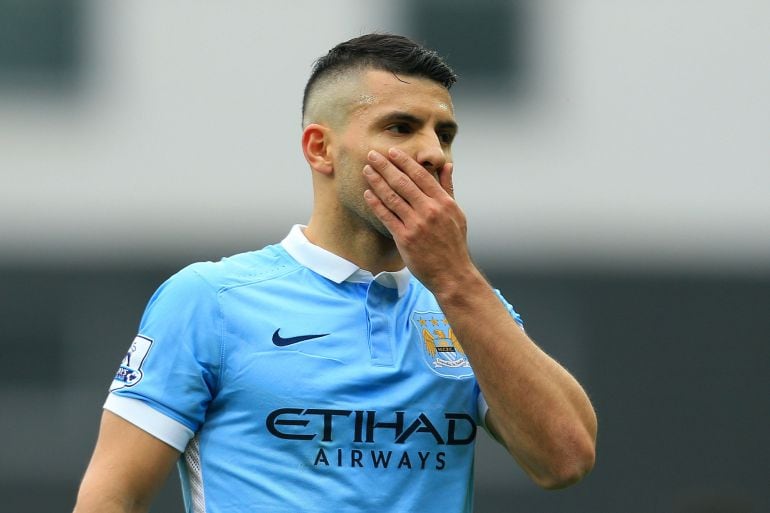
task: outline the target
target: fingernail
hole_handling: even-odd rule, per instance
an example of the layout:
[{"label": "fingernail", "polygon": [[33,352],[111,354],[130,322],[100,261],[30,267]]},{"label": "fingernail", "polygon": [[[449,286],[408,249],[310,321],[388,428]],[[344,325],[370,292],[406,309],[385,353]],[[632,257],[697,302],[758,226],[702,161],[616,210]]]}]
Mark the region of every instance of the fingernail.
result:
[{"label": "fingernail", "polygon": [[370,165],[365,165],[363,169],[363,173],[367,175],[372,175],[374,172]]},{"label": "fingernail", "polygon": [[377,162],[378,161],[382,158],[380,154],[377,152],[373,150],[371,150],[368,154],[368,159],[373,162]]}]

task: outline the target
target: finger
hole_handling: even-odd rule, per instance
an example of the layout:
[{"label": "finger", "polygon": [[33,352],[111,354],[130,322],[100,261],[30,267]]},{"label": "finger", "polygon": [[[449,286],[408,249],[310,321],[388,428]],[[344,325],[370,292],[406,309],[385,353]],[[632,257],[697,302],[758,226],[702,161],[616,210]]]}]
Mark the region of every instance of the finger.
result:
[{"label": "finger", "polygon": [[[377,173],[375,169],[370,165],[366,165],[363,170],[364,175],[369,184],[370,190],[384,206],[403,221],[407,221],[413,213],[413,207],[393,189],[381,174]],[[408,180],[408,177],[399,171],[402,180]]]},{"label": "finger", "polygon": [[364,191],[364,199],[378,219],[383,223],[390,233],[396,236],[404,227],[404,223],[388,208],[384,204],[376,195],[372,190],[368,189]]},{"label": "finger", "polygon": [[432,173],[406,153],[397,148],[391,148],[388,153],[392,162],[408,176],[421,191],[422,193],[434,198],[443,195],[444,191],[437,181]]},{"label": "finger", "polygon": [[[425,194],[404,169],[381,154],[373,150],[368,153],[368,159],[371,166],[387,183],[391,189],[412,206],[417,206],[421,200],[426,199]],[[413,160],[412,163],[416,164],[421,169],[424,174],[428,172]]]},{"label": "finger", "polygon": [[454,199],[453,172],[453,163],[446,163],[439,172],[439,182],[442,188]]}]

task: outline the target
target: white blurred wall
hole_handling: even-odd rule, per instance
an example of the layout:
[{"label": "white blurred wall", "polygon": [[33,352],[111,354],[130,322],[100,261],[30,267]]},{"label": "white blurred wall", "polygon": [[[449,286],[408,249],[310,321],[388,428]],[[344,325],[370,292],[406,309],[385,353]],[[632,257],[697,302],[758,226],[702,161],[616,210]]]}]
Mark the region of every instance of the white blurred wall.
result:
[{"label": "white blurred wall", "polygon": [[[532,266],[562,265],[689,269],[770,269],[770,57],[767,44],[770,3],[759,0],[662,2],[549,0],[534,3],[531,88],[524,100],[507,97],[464,98],[455,105],[461,128],[455,151],[457,196],[467,212],[475,255],[483,260]],[[178,252],[214,251],[218,254],[280,238],[292,223],[307,221],[311,203],[310,176],[299,149],[301,92],[313,61],[339,41],[373,30],[400,30],[397,5],[373,1],[282,2],[90,1],[85,42],[88,72],[77,95],[62,95],[44,91],[0,92],[0,261],[100,261],[106,259],[164,258]]]}]

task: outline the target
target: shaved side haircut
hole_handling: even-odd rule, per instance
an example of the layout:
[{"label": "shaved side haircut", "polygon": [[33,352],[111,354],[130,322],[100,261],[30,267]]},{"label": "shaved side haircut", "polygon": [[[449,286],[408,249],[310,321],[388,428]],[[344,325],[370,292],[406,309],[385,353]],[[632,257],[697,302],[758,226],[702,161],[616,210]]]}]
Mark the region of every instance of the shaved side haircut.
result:
[{"label": "shaved side haircut", "polygon": [[[436,51],[428,49],[406,37],[392,34],[367,34],[339,44],[330,50],[327,54],[316,61],[304,91],[302,107],[302,116],[303,126],[320,120],[310,119],[315,115],[313,105],[328,98],[321,92],[330,86],[345,80],[351,75],[370,69],[385,71],[398,75],[414,76],[429,79],[448,89],[457,81],[457,75],[439,55]],[[334,105],[333,109],[341,109],[341,105]]]}]

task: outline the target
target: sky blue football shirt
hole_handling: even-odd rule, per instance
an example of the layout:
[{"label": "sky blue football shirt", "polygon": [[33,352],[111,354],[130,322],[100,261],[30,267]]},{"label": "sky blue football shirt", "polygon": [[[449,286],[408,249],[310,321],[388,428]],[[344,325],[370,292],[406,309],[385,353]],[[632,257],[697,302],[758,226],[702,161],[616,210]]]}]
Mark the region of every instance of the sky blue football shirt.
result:
[{"label": "sky blue football shirt", "polygon": [[[193,264],[167,280],[150,299],[138,332],[116,375],[104,407],[181,451],[179,466],[187,511],[216,513],[379,512],[437,511],[448,513],[471,511],[474,441],[486,407],[465,354],[433,296],[406,270],[374,276],[345,260],[308,242],[298,224],[280,244],[218,261]],[[519,316],[505,303],[519,324]]]}]

